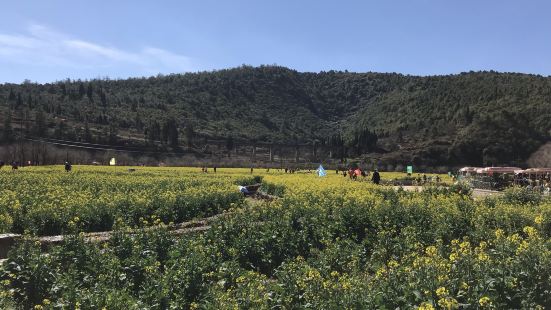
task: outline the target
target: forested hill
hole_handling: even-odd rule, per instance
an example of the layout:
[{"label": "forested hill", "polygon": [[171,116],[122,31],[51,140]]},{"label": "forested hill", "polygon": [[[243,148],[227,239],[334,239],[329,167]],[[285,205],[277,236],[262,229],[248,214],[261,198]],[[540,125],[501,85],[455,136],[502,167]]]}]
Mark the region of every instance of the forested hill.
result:
[{"label": "forested hill", "polygon": [[47,136],[65,140],[101,142],[106,144],[163,145],[168,149],[185,145],[193,146],[193,139],[233,140],[243,143],[316,144],[330,151],[333,157],[357,158],[367,154],[374,154],[389,161],[431,164],[507,164],[520,163],[550,139],[551,121],[551,78],[525,74],[486,72],[473,72],[454,75],[422,77],[388,73],[363,73],[337,72],[303,73],[279,66],[243,67],[217,71],[119,80],[63,81],[50,84],[25,83],[0,85],[0,107],[2,114],[2,141],[8,142],[16,137],[18,131],[32,137]]}]

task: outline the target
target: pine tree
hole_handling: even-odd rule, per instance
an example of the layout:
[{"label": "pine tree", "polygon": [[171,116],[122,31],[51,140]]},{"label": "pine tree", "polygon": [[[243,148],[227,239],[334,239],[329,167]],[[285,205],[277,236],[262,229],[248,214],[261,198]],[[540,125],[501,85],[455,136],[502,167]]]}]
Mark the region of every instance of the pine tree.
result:
[{"label": "pine tree", "polygon": [[184,133],[186,140],[187,145],[191,148],[193,146],[193,142],[195,135],[195,133],[192,125],[190,124],[188,124],[188,125],[184,127]]},{"label": "pine tree", "polygon": [[58,139],[63,139],[65,136],[66,132],[65,124],[63,121],[59,121],[54,131],[54,136]]},{"label": "pine tree", "polygon": [[21,95],[19,92],[17,95],[16,105],[15,103],[15,108],[18,109],[22,106],[23,102],[21,96]]},{"label": "pine tree", "polygon": [[82,98],[86,92],[84,85],[81,81],[79,84],[79,99],[83,99]]},{"label": "pine tree", "polygon": [[40,136],[47,136],[47,131],[45,115],[41,109],[39,109],[35,114],[35,121],[34,126],[32,130],[33,135]]},{"label": "pine tree", "polygon": [[108,139],[109,144],[116,144],[117,142],[118,128],[116,124],[115,123],[111,123],[109,126]]},{"label": "pine tree", "polygon": [[83,137],[85,142],[92,142],[92,135],[89,126],[87,118],[85,121],[84,133],[84,137]]},{"label": "pine tree", "polygon": [[3,130],[2,140],[6,142],[12,142],[14,139],[14,132],[12,126],[12,116],[11,111],[8,110],[6,117],[5,115]]},{"label": "pine tree", "polygon": [[93,88],[91,83],[89,83],[87,89],[86,94],[90,101],[93,102]]}]

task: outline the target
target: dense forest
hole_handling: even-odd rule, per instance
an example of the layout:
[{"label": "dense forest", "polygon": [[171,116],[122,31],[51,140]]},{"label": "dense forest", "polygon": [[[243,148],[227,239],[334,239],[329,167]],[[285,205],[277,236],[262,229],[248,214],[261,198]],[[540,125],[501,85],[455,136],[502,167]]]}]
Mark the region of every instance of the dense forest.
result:
[{"label": "dense forest", "polygon": [[232,69],[121,80],[98,79],[94,80],[68,80],[45,84],[38,84],[26,81],[21,84],[0,84],[1,143],[8,144],[18,139],[48,139],[132,147],[136,150],[154,149],[175,152],[213,141],[224,144],[229,151],[236,144],[312,145],[319,149],[318,153],[335,159],[375,157],[382,161],[395,164],[452,165],[468,164],[472,165],[523,164],[531,154],[551,139],[551,78],[517,73],[472,72],[455,75],[418,77],[393,73],[357,73],[337,71],[304,73],[278,66],[242,67]]}]

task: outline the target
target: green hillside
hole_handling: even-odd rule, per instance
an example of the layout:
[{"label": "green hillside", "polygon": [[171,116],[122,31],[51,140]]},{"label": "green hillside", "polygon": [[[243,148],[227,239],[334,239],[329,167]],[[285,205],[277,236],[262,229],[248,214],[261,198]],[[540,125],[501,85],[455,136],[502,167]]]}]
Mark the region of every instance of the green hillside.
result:
[{"label": "green hillside", "polygon": [[0,85],[0,107],[2,114],[2,143],[10,143],[18,137],[46,137],[69,141],[91,142],[109,145],[128,145],[174,151],[184,146],[192,148],[197,142],[220,141],[245,144],[268,143],[291,145],[315,144],[337,159],[374,156],[390,163],[403,162],[432,165],[447,164],[521,164],[542,145],[550,140],[551,120],[551,78],[525,74],[486,72],[473,72],[456,75],[421,77],[390,73],[362,73],[336,72],[304,73],[278,66],[243,67],[226,70],[118,80],[65,81],[48,84],[25,83]]}]

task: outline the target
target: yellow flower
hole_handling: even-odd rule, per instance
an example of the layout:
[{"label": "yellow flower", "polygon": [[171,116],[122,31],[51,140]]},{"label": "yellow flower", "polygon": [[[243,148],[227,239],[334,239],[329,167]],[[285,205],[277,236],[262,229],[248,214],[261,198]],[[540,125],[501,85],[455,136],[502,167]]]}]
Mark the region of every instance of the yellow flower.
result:
[{"label": "yellow flower", "polygon": [[460,247],[460,251],[462,254],[466,254],[470,253],[470,242],[467,241],[463,241],[459,246]]},{"label": "yellow flower", "polygon": [[462,290],[468,290],[469,288],[469,286],[466,282],[462,282],[460,286]]},{"label": "yellow flower", "polygon": [[544,220],[542,215],[537,215],[539,216],[536,216],[534,220],[535,224],[541,225],[543,223],[543,219]]},{"label": "yellow flower", "polygon": [[432,257],[436,256],[437,254],[437,248],[434,246],[430,246],[426,248],[425,252],[427,256]]},{"label": "yellow flower", "polygon": [[380,278],[384,276],[386,273],[386,269],[383,267],[379,268],[376,272],[376,278]]},{"label": "yellow flower", "polygon": [[347,278],[342,284],[342,288],[345,290],[349,290],[351,289],[351,285],[349,280]]},{"label": "yellow flower", "polygon": [[451,253],[449,257],[449,260],[453,262],[457,261],[459,257],[457,253]]},{"label": "yellow flower", "polygon": [[420,310],[433,310],[435,309],[432,304],[427,302],[422,302],[424,303],[421,303],[417,309]]},{"label": "yellow flower", "polygon": [[395,268],[399,266],[399,263],[395,260],[390,260],[388,264],[389,267],[391,268]]},{"label": "yellow flower", "polygon": [[236,283],[241,283],[245,282],[245,278],[246,280],[245,276],[240,276],[236,279]]},{"label": "yellow flower", "polygon": [[307,278],[305,279],[310,280],[312,280],[316,278],[319,278],[320,276],[320,274],[318,270],[312,269],[308,271]]},{"label": "yellow flower", "polygon": [[447,275],[443,274],[439,274],[441,275],[438,275],[438,281],[442,282],[447,280],[449,279]]},{"label": "yellow flower", "polygon": [[491,301],[489,297],[485,296],[479,299],[479,305],[482,307],[486,307],[491,305]]},{"label": "yellow flower", "polygon": [[489,260],[489,256],[485,253],[481,252],[482,253],[479,253],[477,257],[479,261],[485,261]]},{"label": "yellow flower", "polygon": [[438,305],[445,309],[451,310],[452,309],[458,309],[459,307],[458,301],[451,297],[445,297],[447,298],[442,298],[438,300]]},{"label": "yellow flower", "polygon": [[448,295],[448,292],[446,288],[444,287],[439,287],[436,291],[437,296],[439,297],[443,297]]},{"label": "yellow flower", "polygon": [[529,238],[537,237],[538,234],[536,229],[530,226],[527,226],[523,228],[523,232],[527,234]]},{"label": "yellow flower", "polygon": [[527,241],[523,240],[518,247],[516,251],[516,255],[519,255],[527,251],[529,247],[529,243]]},{"label": "yellow flower", "polygon": [[515,243],[520,242],[521,238],[520,237],[516,232],[515,234],[513,234],[508,237],[507,238],[508,241],[515,242]]},{"label": "yellow flower", "polygon": [[495,236],[498,240],[499,239],[504,237],[504,231],[502,229],[499,229],[495,230]]},{"label": "yellow flower", "polygon": [[47,305],[49,305],[51,303],[49,299],[43,299],[42,304]]},{"label": "yellow flower", "polygon": [[195,302],[192,302],[190,305],[190,310],[194,310],[199,308],[199,304]]}]

